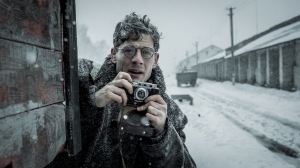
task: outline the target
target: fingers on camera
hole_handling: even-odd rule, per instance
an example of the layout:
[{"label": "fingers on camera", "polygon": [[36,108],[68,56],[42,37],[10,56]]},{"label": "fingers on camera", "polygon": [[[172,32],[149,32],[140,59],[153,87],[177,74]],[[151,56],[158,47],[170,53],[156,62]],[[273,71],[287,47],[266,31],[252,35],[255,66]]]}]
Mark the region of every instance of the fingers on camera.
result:
[{"label": "fingers on camera", "polygon": [[129,74],[125,72],[119,72],[115,78],[116,80],[119,79],[124,79],[130,82],[132,82],[132,78],[131,78],[130,74]]},{"label": "fingers on camera", "polygon": [[132,85],[128,80],[124,79],[118,79],[114,81],[113,80],[112,84],[117,87],[126,89],[131,95],[133,91],[133,89]]},{"label": "fingers on camera", "polygon": [[123,103],[124,107],[125,106],[127,102],[127,99],[126,92],[124,91],[125,90],[117,87],[115,87],[109,92],[108,93],[109,97],[113,100],[117,101],[119,103]]}]

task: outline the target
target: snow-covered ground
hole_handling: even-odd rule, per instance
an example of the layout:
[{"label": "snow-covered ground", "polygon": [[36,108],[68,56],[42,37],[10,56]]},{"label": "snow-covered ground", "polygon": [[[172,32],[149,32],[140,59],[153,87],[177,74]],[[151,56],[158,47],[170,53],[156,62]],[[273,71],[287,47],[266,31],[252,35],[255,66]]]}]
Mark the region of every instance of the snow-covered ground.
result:
[{"label": "snow-covered ground", "polygon": [[198,167],[205,168],[300,168],[300,92],[290,92],[274,89],[266,88],[245,84],[239,84],[237,83],[233,86],[231,82],[220,82],[198,79],[196,87],[177,87],[176,82],[175,75],[170,75],[166,77],[167,91],[168,95],[181,94],[188,94],[193,97],[193,105],[190,105],[188,101],[177,102],[183,112],[187,115],[189,122],[184,130],[187,136],[186,144]]}]

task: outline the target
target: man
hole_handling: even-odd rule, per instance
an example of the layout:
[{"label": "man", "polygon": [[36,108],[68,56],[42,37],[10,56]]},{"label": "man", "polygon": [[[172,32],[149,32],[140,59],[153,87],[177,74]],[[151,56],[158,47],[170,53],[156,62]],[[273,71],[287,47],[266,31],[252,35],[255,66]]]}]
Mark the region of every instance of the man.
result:
[{"label": "man", "polygon": [[[158,65],[159,55],[158,51],[160,35],[156,27],[151,24],[149,19],[145,16],[141,18],[134,13],[126,16],[125,19],[117,24],[113,37],[114,46],[111,50],[111,54],[106,59],[95,79],[95,84],[97,87],[95,95],[95,104],[98,109],[94,112],[101,114],[100,118],[94,120],[100,120],[96,133],[95,140],[90,146],[84,161],[86,166],[105,167],[188,167],[195,167],[195,164],[184,143],[185,139],[185,135],[182,130],[187,122],[187,118],[181,111],[177,105],[169,98],[165,92],[165,85],[162,73]],[[137,107],[138,111],[147,110],[146,116],[155,130],[154,136],[149,138],[145,137],[135,136],[131,134],[125,134],[118,140],[118,134],[117,125],[114,121],[118,121],[118,116],[121,109],[120,105],[126,106],[128,99],[126,92],[133,93],[132,81],[147,82],[157,84],[160,90],[160,94],[156,95],[152,95],[147,98],[144,105]]]},{"label": "man", "polygon": [[[84,167],[113,167],[117,168],[124,167],[135,167],[139,168],[146,167],[184,167],[191,168],[196,166],[185,145],[185,135],[183,129],[187,122],[187,118],[165,92],[165,84],[162,72],[158,65],[159,55],[158,51],[160,35],[156,27],[151,24],[149,19],[145,16],[141,18],[133,12],[126,16],[124,20],[118,23],[113,34],[113,42],[114,46],[111,50],[111,54],[106,59],[95,78],[92,78],[90,73],[93,69],[92,62],[87,60],[79,60],[79,66],[80,88],[80,102],[82,137],[82,151],[72,161],[75,166]],[[145,137],[127,133],[120,135],[118,125],[118,117],[123,107],[127,105],[128,99],[127,94],[133,94],[132,81],[156,84],[161,93],[152,95],[145,99],[145,104],[136,107],[137,112],[146,111],[146,116],[154,130],[153,136],[149,137]]]}]

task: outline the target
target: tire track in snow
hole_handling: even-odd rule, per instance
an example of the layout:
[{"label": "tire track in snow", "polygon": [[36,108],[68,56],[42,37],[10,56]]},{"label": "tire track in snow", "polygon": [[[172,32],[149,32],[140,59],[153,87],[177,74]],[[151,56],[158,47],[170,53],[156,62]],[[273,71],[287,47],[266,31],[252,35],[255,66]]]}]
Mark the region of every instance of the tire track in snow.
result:
[{"label": "tire track in snow", "polygon": [[[197,92],[190,92],[190,94],[196,97],[206,101],[210,104],[219,109],[220,112],[228,119],[236,125],[250,133],[259,140],[265,146],[269,149],[276,152],[283,153],[288,156],[292,157],[297,158],[299,157],[300,145],[296,143],[300,141],[296,137],[297,132],[299,135],[299,130],[298,125],[293,123],[290,125],[289,121],[285,121],[279,118],[268,115],[264,115],[264,113],[253,110],[236,103],[229,100],[225,100],[205,92],[195,93]],[[288,133],[280,131],[283,127]],[[277,131],[271,131],[275,129]],[[242,113],[242,115],[238,114]]]}]

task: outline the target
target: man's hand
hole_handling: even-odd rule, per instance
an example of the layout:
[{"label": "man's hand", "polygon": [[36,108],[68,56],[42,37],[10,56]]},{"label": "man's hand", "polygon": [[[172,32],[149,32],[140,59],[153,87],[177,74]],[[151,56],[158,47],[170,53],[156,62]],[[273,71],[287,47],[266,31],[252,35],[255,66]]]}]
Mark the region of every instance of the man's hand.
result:
[{"label": "man's hand", "polygon": [[158,135],[164,131],[164,126],[166,121],[167,111],[167,105],[160,95],[153,95],[146,98],[145,103],[147,103],[143,105],[138,107],[137,108],[138,111],[142,111],[147,110],[147,111],[146,115],[149,120],[157,132]]},{"label": "man's hand", "polygon": [[101,89],[95,93],[95,99],[97,108],[98,107],[103,107],[107,105],[109,103],[115,101],[119,103],[120,105],[121,103],[125,106],[127,103],[127,96],[125,90],[126,89],[131,95],[133,92],[133,88],[131,83],[129,83],[133,81],[132,80],[131,76],[127,73],[123,72],[119,72],[115,78],[114,79],[114,80],[109,83]]}]

